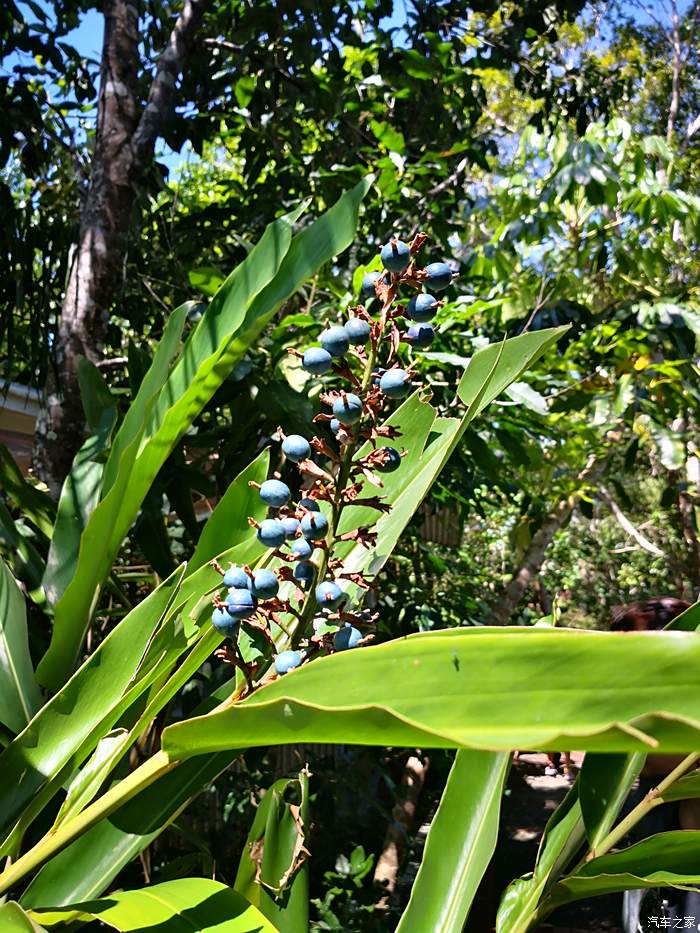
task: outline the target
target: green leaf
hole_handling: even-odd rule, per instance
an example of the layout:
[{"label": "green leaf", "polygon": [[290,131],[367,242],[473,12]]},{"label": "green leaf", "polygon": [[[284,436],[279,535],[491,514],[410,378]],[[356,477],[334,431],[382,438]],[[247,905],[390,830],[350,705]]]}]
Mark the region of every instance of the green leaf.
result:
[{"label": "green leaf", "polygon": [[17,903],[13,902],[9,902],[4,904],[0,905],[0,926],[5,933],[42,933],[45,929],[32,921]]},{"label": "green leaf", "polygon": [[41,706],[42,698],[35,678],[28,647],[26,612],[24,598],[15,579],[4,561],[0,560],[0,721],[15,733],[21,732]]},{"label": "green leaf", "polygon": [[580,870],[558,882],[552,889],[547,899],[545,908],[547,912],[563,904],[584,898],[626,890],[666,886],[683,887],[700,884],[700,830],[686,830],[660,833],[622,850],[587,862]]},{"label": "green leaf", "polygon": [[9,451],[4,445],[0,444],[0,486],[5,494],[16,506],[25,518],[29,520],[47,539],[51,538],[55,516],[55,506],[50,497],[25,480],[22,474]]},{"label": "green leaf", "polygon": [[149,845],[186,807],[189,801],[231,764],[235,754],[225,753],[190,759],[174,771],[167,774],[132,798],[107,818],[102,820],[44,865],[32,880],[21,899],[22,905],[29,908],[65,906],[101,895],[126,865]]},{"label": "green leaf", "polygon": [[299,211],[276,220],[240,266],[229,277],[210,304],[154,401],[144,388],[148,374],[113,444],[103,481],[103,496],[82,536],[80,553],[73,579],[56,606],[54,630],[50,646],[38,669],[39,681],[55,689],[64,682],[77,657],[100,588],[147,491],[173,447],[283,301],[322,264],[348,246],[355,234],[359,206],[371,183],[370,176],[340,198],[330,210],[291,241],[291,225],[298,217]]},{"label": "green leaf", "polygon": [[[248,516],[260,521],[264,517],[266,509],[256,489],[249,486],[249,482],[262,483],[267,477],[269,466],[269,449],[265,448],[258,457],[241,472],[231,484],[216,506],[205,525],[192,558],[188,563],[187,576],[228,548],[248,538],[255,540],[255,533],[248,522]],[[260,544],[258,552],[263,553],[264,547]]]},{"label": "green leaf", "polygon": [[89,360],[81,357],[78,362],[78,376],[82,402],[87,424],[92,434],[107,438],[116,424],[117,416],[117,404],[108,387],[99,369]]},{"label": "green leaf", "polygon": [[686,775],[673,783],[663,794],[663,800],[666,802],[700,797],[700,770]]},{"label": "green leaf", "polygon": [[506,340],[502,346],[493,344],[476,353],[461,380],[457,390],[460,398],[466,405],[471,405],[498,359],[498,368],[489,382],[487,390],[478,402],[477,413],[481,411],[509,385],[518,379],[539,356],[553,345],[569,329],[568,325],[563,327],[553,328],[525,334]]},{"label": "green leaf", "polygon": [[590,848],[594,851],[601,841],[610,831],[626,799],[633,784],[640,772],[646,757],[644,753],[624,755],[588,753],[585,757],[578,781],[580,805]]},{"label": "green leaf", "polygon": [[219,270],[213,267],[206,266],[202,266],[188,271],[188,278],[191,285],[200,292],[209,297],[213,297],[223,284],[224,279]]},{"label": "green leaf", "polygon": [[163,734],[163,748],[172,759],[253,745],[319,742],[507,750],[524,747],[557,750],[635,751],[653,748],[662,753],[688,752],[697,748],[700,712],[700,640],[692,633],[606,633],[558,629],[483,628],[419,633],[401,640],[318,659],[256,691],[249,699],[210,714],[167,727]]},{"label": "green leaf", "polygon": [[308,878],[306,841],[308,813],[308,776],[302,772],[297,779],[280,779],[268,789],[258,807],[239,865],[234,887],[284,933],[306,933],[309,927],[308,906]]},{"label": "green leaf", "polygon": [[0,543],[16,577],[24,582],[28,588],[31,596],[36,602],[43,603],[42,595],[39,591],[45,567],[45,561],[30,539],[19,531],[9,511],[0,498]]},{"label": "green leaf", "polygon": [[690,631],[697,631],[700,627],[700,602],[696,602],[673,620],[665,627],[665,630]]},{"label": "green leaf", "polygon": [[214,880],[199,878],[184,878],[133,891],[114,892],[107,898],[73,905],[61,909],[33,911],[34,916],[47,927],[65,923],[67,918],[90,916],[119,931],[151,931],[161,933],[167,929],[168,933],[190,933],[194,930],[204,933],[208,931],[219,933],[276,933],[275,929],[256,908],[251,905],[237,892]]},{"label": "green leaf", "polygon": [[408,933],[419,930],[439,930],[443,933],[461,933],[478,886],[489,863],[497,841],[501,799],[510,763],[510,754],[459,750],[456,755],[437,811],[430,828],[418,874],[412,886],[409,902],[396,929],[397,933]]},{"label": "green leaf", "polygon": [[30,724],[0,755],[0,770],[6,777],[0,793],[0,831],[3,837],[21,815],[26,821],[44,805],[47,783],[49,796],[56,790],[55,785],[63,770],[73,762],[77,765],[92,751],[100,737],[110,730],[133,696],[148,686],[144,671],[142,685],[130,694],[129,687],[134,683],[154,633],[167,614],[178,594],[182,573],[181,568],[126,616],[100,645],[64,688],[43,707]]},{"label": "green leaf", "polygon": [[580,847],[585,837],[577,790],[574,786],[548,822],[541,841],[533,873],[514,881],[508,886],[501,900],[496,921],[496,933],[523,933],[530,928],[544,892]]}]

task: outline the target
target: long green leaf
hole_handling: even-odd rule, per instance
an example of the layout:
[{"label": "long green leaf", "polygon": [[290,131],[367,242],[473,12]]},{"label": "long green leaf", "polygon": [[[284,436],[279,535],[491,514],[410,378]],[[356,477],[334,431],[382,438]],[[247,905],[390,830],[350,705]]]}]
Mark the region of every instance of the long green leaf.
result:
[{"label": "long green leaf", "polygon": [[15,733],[23,730],[41,705],[41,694],[37,685],[29,653],[27,631],[25,602],[17,583],[4,561],[0,560],[0,721]]},{"label": "long green leaf", "polygon": [[602,839],[607,835],[616,819],[644,763],[646,755],[642,753],[623,755],[588,753],[585,758],[579,777],[579,796],[584,823],[590,848],[594,851]]},{"label": "long green leaf", "polygon": [[0,794],[0,831],[4,836],[17,818],[38,812],[44,802],[40,791],[58,777],[64,768],[77,758],[76,765],[95,747],[99,738],[109,730],[124,709],[123,700],[155,631],[164,619],[177,596],[182,575],[182,568],[138,606],[116,627],[63,689],[45,705],[26,728],[0,755],[0,771],[6,776]]},{"label": "long green leaf", "polygon": [[55,506],[48,494],[36,488],[25,479],[6,446],[0,443],[0,487],[5,495],[19,508],[23,516],[33,523],[36,527],[47,539],[51,538],[55,516]]},{"label": "long green leaf", "polygon": [[14,902],[10,902],[0,905],[0,928],[6,933],[42,933],[46,930],[31,920],[18,904]]},{"label": "long green leaf", "polygon": [[307,933],[309,926],[308,905],[308,867],[306,862],[308,823],[308,775],[300,773],[298,779],[280,779],[268,789],[259,806],[240,861],[234,887],[264,914],[282,933]]},{"label": "long green leaf", "polygon": [[[126,437],[116,471],[108,461],[103,487],[110,490],[93,514],[93,518],[83,535],[79,560],[73,580],[56,606],[54,631],[51,644],[38,669],[39,681],[56,689],[65,679],[76,659],[98,591],[152,481],[174,446],[247,348],[245,334],[274,310],[309,274],[351,242],[356,228],[358,209],[370,183],[366,180],[341,197],[338,204],[297,238],[292,259],[284,263],[291,241],[291,226],[300,212],[278,219],[218,292],[185,347],[183,354],[151,408],[144,411],[146,423],[143,443],[134,451],[137,438]],[[123,473],[130,481],[120,483]],[[122,443],[119,434],[114,445]]]},{"label": "long green leaf", "polygon": [[181,933],[209,933],[275,933],[275,927],[237,892],[214,880],[195,878],[184,878],[133,891],[116,892],[106,898],[55,910],[37,910],[32,913],[46,928],[65,923],[66,917],[90,916],[119,931],[131,931]]},{"label": "long green leaf", "polygon": [[700,884],[700,830],[685,830],[657,834],[623,850],[589,861],[576,873],[563,879],[552,888],[542,912],[548,913],[556,907],[575,900],[626,890],[663,886],[688,887]]},{"label": "long green leaf", "polygon": [[[248,522],[249,516],[259,521],[265,515],[265,508],[256,489],[248,486],[251,481],[260,484],[267,478],[269,467],[269,449],[266,449],[239,474],[218,503],[206,523],[187,569],[188,576],[228,548],[248,538],[256,538]],[[263,553],[264,547],[260,545],[259,552]]]},{"label": "long green leaf", "polygon": [[442,933],[461,933],[478,886],[492,856],[497,841],[501,799],[510,761],[510,754],[458,750],[428,835],[421,864],[412,888],[409,902],[396,929],[397,933],[411,933],[418,930],[438,930]]},{"label": "long green leaf", "polygon": [[573,747],[589,750],[633,751],[654,747],[661,752],[686,752],[697,747],[700,722],[700,640],[692,633],[604,633],[580,631],[484,627],[416,634],[401,640],[317,660],[261,689],[245,701],[205,716],[171,726],[163,733],[163,748],[172,759],[249,745],[308,741],[410,746],[467,747],[498,750],[528,747],[562,750]]}]

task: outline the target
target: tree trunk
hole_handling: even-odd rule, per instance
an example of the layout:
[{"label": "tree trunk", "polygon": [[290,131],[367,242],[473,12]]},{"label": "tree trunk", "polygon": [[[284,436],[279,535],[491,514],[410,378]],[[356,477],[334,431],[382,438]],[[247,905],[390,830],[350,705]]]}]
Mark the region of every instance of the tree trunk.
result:
[{"label": "tree trunk", "polygon": [[153,155],[154,147],[173,97],[176,81],[204,12],[211,0],[187,0],[158,63],[145,108],[139,117],[137,90],[139,67],[139,19],[135,0],[104,0],[105,27],[101,63],[97,123],[90,184],[82,209],[79,237],[72,259],[55,347],[55,365],[47,382],[45,406],[37,424],[34,454],[35,471],[56,497],[84,436],[84,417],[77,375],[78,360],[84,356],[96,363],[100,359],[111,305],[121,283],[131,216],[138,183]]},{"label": "tree trunk", "polygon": [[392,820],[387,830],[382,851],[377,861],[374,874],[374,884],[381,894],[375,905],[379,910],[389,910],[391,897],[396,888],[400,868],[406,853],[409,833],[414,821],[418,802],[424,783],[429,764],[429,759],[410,755],[405,764],[398,798],[392,810]]},{"label": "tree trunk", "polygon": [[[580,488],[577,492],[559,502],[547,516],[541,526],[535,533],[519,566],[511,578],[490,617],[489,624],[496,625],[506,625],[520,602],[525,592],[540,570],[548,547],[557,532],[571,515],[581,496],[584,488]],[[605,463],[592,458],[578,476],[579,481],[589,484],[595,482],[602,474]]]}]

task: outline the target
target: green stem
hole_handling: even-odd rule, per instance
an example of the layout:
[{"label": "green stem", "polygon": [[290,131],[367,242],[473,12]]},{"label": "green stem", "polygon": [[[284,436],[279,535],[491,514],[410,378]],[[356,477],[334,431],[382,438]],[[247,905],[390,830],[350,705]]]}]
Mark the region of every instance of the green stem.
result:
[{"label": "green stem", "polygon": [[[578,871],[588,862],[607,853],[622,840],[635,825],[654,808],[664,803],[663,795],[671,786],[700,760],[700,753],[691,753],[657,785],[649,791],[641,802],[602,839],[595,849],[590,850],[584,858],[567,877],[575,877]],[[552,911],[554,907],[546,896],[534,912],[529,922],[522,930],[535,929]]]},{"label": "green stem", "polygon": [[171,761],[165,752],[159,751],[74,818],[45,835],[37,844],[6,869],[0,876],[0,896],[8,891],[18,882],[68,845],[102,819],[108,816],[118,808],[163,775],[177,767],[180,761]]},{"label": "green stem", "polygon": [[691,753],[656,786],[649,791],[641,802],[605,837],[596,848],[588,853],[584,860],[586,862],[605,854],[627,835],[631,828],[639,822],[649,812],[658,805],[664,803],[663,794],[671,785],[693,767],[700,758],[700,753]]}]

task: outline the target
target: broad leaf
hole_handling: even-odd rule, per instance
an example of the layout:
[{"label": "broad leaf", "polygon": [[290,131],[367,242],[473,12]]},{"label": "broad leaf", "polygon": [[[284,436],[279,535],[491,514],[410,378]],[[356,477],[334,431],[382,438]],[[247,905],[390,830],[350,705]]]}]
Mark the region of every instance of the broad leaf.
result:
[{"label": "broad leaf", "polygon": [[510,754],[458,750],[437,811],[431,825],[418,874],[412,886],[410,899],[396,929],[397,933],[411,933],[418,930],[439,930],[443,933],[461,933],[478,886],[489,863],[496,845],[503,788],[510,764]]},{"label": "broad leaf", "polygon": [[588,862],[574,874],[559,881],[552,889],[544,906],[547,912],[563,904],[584,898],[626,890],[665,886],[686,887],[700,885],[700,830],[685,830],[657,834],[623,850],[596,858]]},{"label": "broad leaf", "polygon": [[24,598],[15,579],[4,561],[0,560],[0,721],[15,733],[21,732],[41,706],[42,698],[35,678],[28,647],[26,612]]},{"label": "broad leaf", "polygon": [[700,640],[692,633],[604,633],[583,631],[487,627],[416,634],[397,641],[318,659],[262,688],[250,698],[207,715],[168,727],[163,734],[163,748],[172,759],[238,747],[306,741],[409,746],[467,747],[506,750],[525,747],[562,750],[574,747],[587,750],[634,751],[655,747],[658,752],[686,752],[697,748],[700,723]]},{"label": "broad leaf", "polygon": [[237,892],[214,880],[198,878],[183,878],[132,891],[116,892],[103,899],[69,906],[61,909],[37,910],[32,913],[38,921],[49,928],[65,922],[66,918],[90,916],[118,931],[151,931],[161,933],[166,930],[176,933],[195,930],[201,933],[250,933],[275,933],[275,929],[256,908],[251,905]]}]

